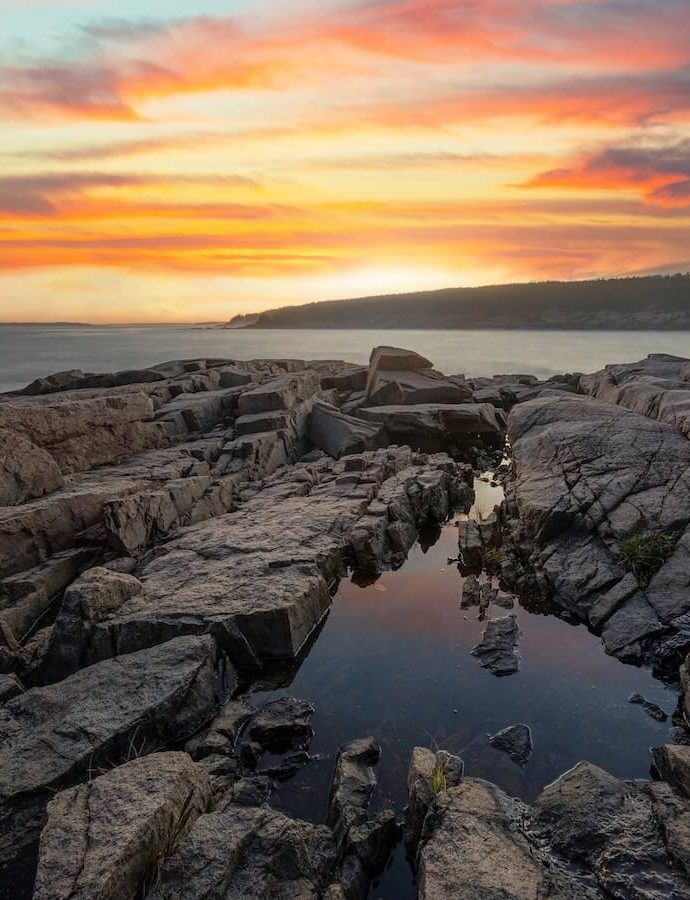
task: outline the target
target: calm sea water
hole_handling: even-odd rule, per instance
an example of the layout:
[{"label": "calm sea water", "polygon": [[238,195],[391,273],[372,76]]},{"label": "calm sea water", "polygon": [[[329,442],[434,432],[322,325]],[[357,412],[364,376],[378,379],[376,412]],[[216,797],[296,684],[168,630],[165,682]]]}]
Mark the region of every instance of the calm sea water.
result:
[{"label": "calm sea water", "polygon": [[239,331],[174,326],[112,326],[108,327],[0,326],[0,391],[20,388],[38,376],[73,368],[99,372],[141,367],[171,359],[209,356],[241,359],[287,357],[307,359],[332,358],[365,363],[374,344],[391,344],[416,350],[431,359],[440,370],[448,374],[489,375],[516,371],[545,377],[560,372],[591,372],[610,362],[634,361],[656,351],[690,356],[690,332],[544,331],[486,330],[478,331],[351,330]]}]

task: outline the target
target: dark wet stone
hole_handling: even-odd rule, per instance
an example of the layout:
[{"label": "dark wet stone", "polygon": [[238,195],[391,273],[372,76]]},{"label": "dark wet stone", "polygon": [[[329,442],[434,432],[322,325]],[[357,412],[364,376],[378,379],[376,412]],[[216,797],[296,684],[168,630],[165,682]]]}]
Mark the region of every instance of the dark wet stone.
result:
[{"label": "dark wet stone", "polygon": [[481,666],[497,676],[503,676],[513,674],[519,670],[519,657],[517,650],[520,635],[520,631],[515,615],[510,615],[503,617],[491,619],[487,623],[481,642],[471,650],[472,655],[477,657]]},{"label": "dark wet stone", "polygon": [[284,697],[266,703],[252,718],[247,727],[247,732],[251,740],[265,748],[270,747],[284,741],[288,742],[295,738],[312,736],[312,729],[309,720],[315,711],[314,707],[306,701],[291,697]]},{"label": "dark wet stone", "polygon": [[507,727],[493,735],[489,736],[489,742],[491,746],[508,754],[512,760],[520,766],[524,766],[530,759],[533,748],[531,729],[526,724],[515,724]]},{"label": "dark wet stone", "polygon": [[648,715],[658,721],[662,722],[667,720],[667,715],[663,709],[657,705],[647,700],[640,693],[633,693],[629,698],[629,702],[632,704],[640,705]]}]

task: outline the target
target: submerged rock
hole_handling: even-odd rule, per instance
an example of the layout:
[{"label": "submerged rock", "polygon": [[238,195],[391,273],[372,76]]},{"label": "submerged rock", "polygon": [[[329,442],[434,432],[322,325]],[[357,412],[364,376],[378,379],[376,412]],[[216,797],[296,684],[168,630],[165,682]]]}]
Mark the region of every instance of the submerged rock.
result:
[{"label": "submerged rock", "polygon": [[526,724],[515,724],[507,727],[493,735],[489,735],[489,745],[508,754],[513,761],[524,768],[532,754],[533,746],[531,729]]},{"label": "submerged rock", "polygon": [[629,698],[629,702],[633,704],[640,705],[649,716],[661,722],[666,721],[668,717],[664,710],[657,705],[647,700],[640,693],[633,693]]},{"label": "submerged rock", "polygon": [[517,650],[520,634],[520,630],[515,615],[509,615],[504,617],[495,618],[488,620],[481,642],[471,650],[472,655],[477,657],[482,668],[487,668],[493,675],[502,676],[513,674],[519,670],[519,656]]}]

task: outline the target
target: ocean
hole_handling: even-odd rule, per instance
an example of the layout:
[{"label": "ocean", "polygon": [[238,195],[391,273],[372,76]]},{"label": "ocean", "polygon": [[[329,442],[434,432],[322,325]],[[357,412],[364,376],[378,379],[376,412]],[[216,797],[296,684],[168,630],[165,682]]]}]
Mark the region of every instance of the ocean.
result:
[{"label": "ocean", "polygon": [[531,373],[543,378],[561,372],[593,372],[607,363],[634,361],[654,352],[690,356],[690,332],[646,331],[499,330],[445,331],[387,330],[228,330],[190,326],[64,326],[46,325],[16,326],[0,325],[0,391],[14,390],[45,374],[76,368],[93,373],[143,367],[171,359],[217,357],[240,359],[289,357],[304,359],[336,358],[365,364],[374,345],[385,344],[413,349],[432,360],[437,368],[446,373],[479,376],[501,373]]}]

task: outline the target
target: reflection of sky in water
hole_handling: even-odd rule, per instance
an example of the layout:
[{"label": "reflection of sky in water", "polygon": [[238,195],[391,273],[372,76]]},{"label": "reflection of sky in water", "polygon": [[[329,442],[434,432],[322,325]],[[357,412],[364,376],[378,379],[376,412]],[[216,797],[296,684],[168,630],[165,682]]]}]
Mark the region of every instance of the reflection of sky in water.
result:
[{"label": "reflection of sky in water", "polygon": [[[480,638],[484,625],[476,620],[477,610],[459,610],[461,581],[456,567],[446,563],[457,551],[457,530],[451,525],[443,530],[440,541],[425,553],[416,545],[403,569],[385,574],[366,589],[345,581],[340,586],[330,616],[286,691],[315,703],[313,751],[326,757],[280,788],[278,801],[294,814],[314,819],[323,818],[335,750],[345,740],[373,734],[382,745],[377,805],[393,805],[401,812],[406,801],[406,772],[412,747],[436,745],[464,757],[468,774],[490,779],[512,794],[531,800],[545,784],[585,757],[620,777],[648,777],[649,747],[665,741],[669,725],[651,720],[640,707],[626,702],[632,692],[639,691],[671,713],[677,697],[644,670],[625,665],[605,655],[598,639],[582,627],[574,627],[554,617],[535,615],[516,608],[523,634],[520,644],[521,670],[513,676],[498,678],[481,668],[469,652]],[[486,735],[517,721],[532,727],[535,749],[524,771],[486,743]]]}]

